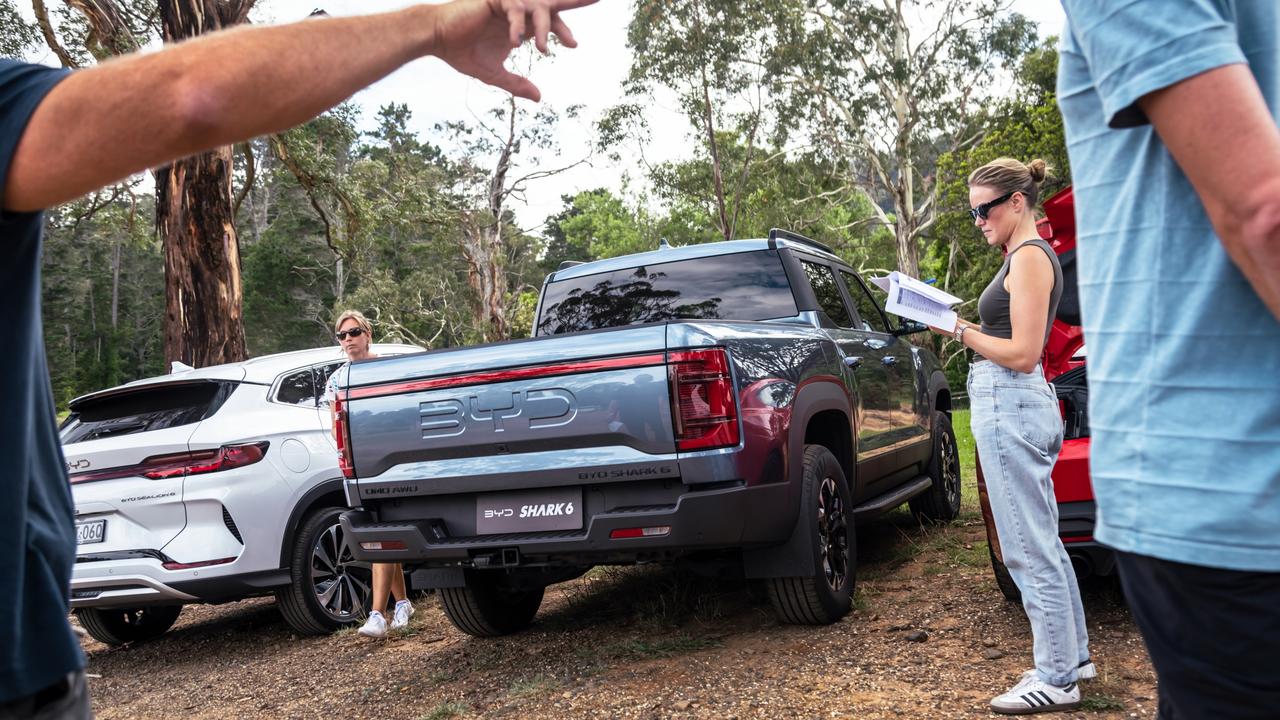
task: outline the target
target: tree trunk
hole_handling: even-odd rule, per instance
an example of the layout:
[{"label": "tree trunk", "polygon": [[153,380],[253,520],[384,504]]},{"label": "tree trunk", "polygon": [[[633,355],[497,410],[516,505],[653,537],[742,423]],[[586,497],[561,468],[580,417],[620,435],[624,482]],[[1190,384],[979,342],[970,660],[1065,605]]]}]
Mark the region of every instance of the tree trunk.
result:
[{"label": "tree trunk", "polygon": [[503,261],[503,216],[507,192],[506,179],[511,166],[513,156],[518,150],[515,101],[512,97],[508,102],[507,113],[508,130],[506,138],[488,183],[486,200],[487,216],[471,214],[463,233],[462,246],[463,255],[468,265],[468,283],[476,297],[475,324],[484,341],[503,340],[508,338],[510,333],[506,310],[507,278]]},{"label": "tree trunk", "polygon": [[[232,147],[224,147],[175,162],[156,171],[157,201],[156,226],[164,247],[166,281],[165,362],[179,361],[196,367],[242,360],[247,356],[244,338],[239,246],[233,220],[232,175]],[[165,43],[175,42],[244,22],[254,0],[160,0],[158,7]]]},{"label": "tree trunk", "polygon": [[111,304],[111,326],[114,333],[118,326],[119,292],[119,286],[121,266],[121,251],[122,241],[118,238],[113,242],[112,255],[112,281]]}]

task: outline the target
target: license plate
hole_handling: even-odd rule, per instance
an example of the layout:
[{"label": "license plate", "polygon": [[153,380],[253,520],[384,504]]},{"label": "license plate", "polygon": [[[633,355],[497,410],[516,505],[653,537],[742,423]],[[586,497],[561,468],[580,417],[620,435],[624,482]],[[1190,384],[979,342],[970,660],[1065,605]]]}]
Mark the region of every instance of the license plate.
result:
[{"label": "license plate", "polygon": [[479,496],[476,501],[476,522],[478,534],[515,533],[576,529],[583,528],[582,492],[580,488],[561,488],[510,493],[493,493]]},{"label": "license plate", "polygon": [[106,519],[76,523],[76,541],[77,545],[100,543],[104,541],[105,537],[105,529]]}]

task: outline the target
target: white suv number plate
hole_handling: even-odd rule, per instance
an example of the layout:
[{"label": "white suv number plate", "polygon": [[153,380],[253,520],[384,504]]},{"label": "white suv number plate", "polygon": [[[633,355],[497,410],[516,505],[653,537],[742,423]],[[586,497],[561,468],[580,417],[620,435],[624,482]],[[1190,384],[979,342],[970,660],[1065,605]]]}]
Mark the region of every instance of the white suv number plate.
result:
[{"label": "white suv number plate", "polygon": [[104,542],[105,536],[105,529],[106,519],[76,523],[76,541],[77,545],[91,544]]},{"label": "white suv number plate", "polygon": [[580,488],[556,488],[514,493],[494,493],[481,495],[476,498],[476,522],[478,534],[515,533],[578,529],[583,527],[582,492]]}]

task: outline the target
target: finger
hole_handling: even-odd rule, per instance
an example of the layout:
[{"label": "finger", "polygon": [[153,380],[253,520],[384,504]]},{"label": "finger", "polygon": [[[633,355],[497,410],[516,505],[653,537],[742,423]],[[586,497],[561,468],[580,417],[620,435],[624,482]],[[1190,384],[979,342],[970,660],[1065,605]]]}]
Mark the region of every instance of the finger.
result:
[{"label": "finger", "polygon": [[524,3],[519,0],[509,0],[504,3],[504,7],[509,27],[509,40],[512,47],[517,47],[524,41],[526,26],[526,9]]},{"label": "finger", "polygon": [[566,47],[571,48],[577,47],[577,42],[568,26],[563,22],[558,13],[554,13],[551,18],[551,31],[558,37],[561,44]]},{"label": "finger", "polygon": [[492,77],[484,80],[489,84],[504,90],[516,96],[528,99],[535,102],[540,101],[540,91],[529,79],[508,71],[504,69]]},{"label": "finger", "polygon": [[532,14],[535,45],[539,51],[545,55],[550,51],[547,42],[551,24],[551,15],[549,10],[544,7],[538,7]]},{"label": "finger", "polygon": [[555,12],[559,12],[595,4],[599,0],[554,0],[552,3]]}]

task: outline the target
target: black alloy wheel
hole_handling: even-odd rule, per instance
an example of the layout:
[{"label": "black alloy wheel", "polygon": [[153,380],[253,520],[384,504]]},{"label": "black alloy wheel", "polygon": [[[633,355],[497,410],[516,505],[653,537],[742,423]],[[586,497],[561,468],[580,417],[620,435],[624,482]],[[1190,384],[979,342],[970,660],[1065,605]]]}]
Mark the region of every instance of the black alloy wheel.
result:
[{"label": "black alloy wheel", "polygon": [[356,561],[347,545],[345,533],[338,520],[346,508],[322,507],[311,512],[300,525],[294,538],[290,558],[291,584],[276,591],[278,605],[285,619],[296,632],[308,635],[324,634],[363,620],[369,611],[372,599],[372,568],[370,563]]},{"label": "black alloy wheel", "polygon": [[802,508],[792,540],[808,546],[804,553],[813,563],[795,567],[797,576],[766,578],[765,586],[779,618],[786,623],[817,625],[837,622],[850,612],[856,577],[856,554],[850,491],[841,465],[828,448],[818,445],[806,445],[803,458]]},{"label": "black alloy wheel", "polygon": [[928,474],[932,481],[931,486],[924,492],[909,500],[909,507],[920,521],[946,523],[958,517],[962,499],[960,463],[957,441],[949,418],[945,413],[934,410],[932,437],[933,453],[928,465]]},{"label": "black alloy wheel", "polygon": [[346,624],[364,618],[372,600],[372,569],[370,563],[356,561],[345,541],[345,534],[340,524],[335,523],[319,535],[313,547],[311,567],[311,583],[317,602],[335,622]]},{"label": "black alloy wheel", "polygon": [[834,478],[829,475],[822,480],[817,511],[817,524],[818,546],[827,583],[832,592],[838,592],[844,587],[848,574],[848,545],[849,531],[845,506]]}]

